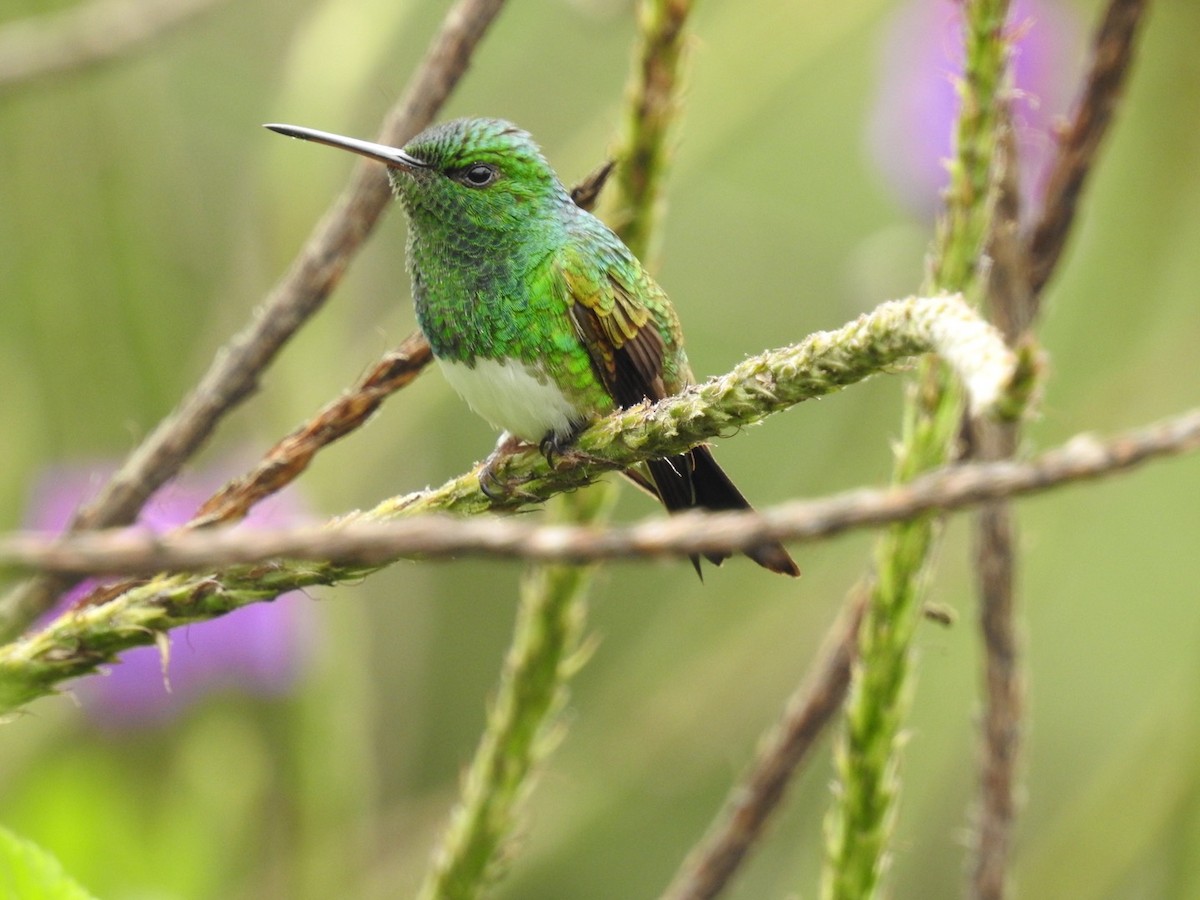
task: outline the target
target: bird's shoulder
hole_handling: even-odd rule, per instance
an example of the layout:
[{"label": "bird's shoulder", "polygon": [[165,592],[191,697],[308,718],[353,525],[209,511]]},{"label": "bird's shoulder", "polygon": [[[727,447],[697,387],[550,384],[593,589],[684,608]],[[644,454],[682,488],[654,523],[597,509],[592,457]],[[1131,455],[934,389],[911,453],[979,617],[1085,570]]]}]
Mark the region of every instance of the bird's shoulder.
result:
[{"label": "bird's shoulder", "polygon": [[625,407],[646,399],[657,399],[677,391],[688,378],[678,322],[666,295],[624,243],[596,219],[568,232],[568,237],[553,256],[553,263],[574,329],[591,356],[595,368],[619,404]]},{"label": "bird's shoulder", "polygon": [[678,324],[667,296],[638,259],[619,237],[598,220],[589,215],[579,219],[567,230],[565,239],[554,256],[553,264],[561,276],[572,301],[584,305],[600,316],[615,316],[627,326],[640,328],[652,323],[668,339],[678,332]]}]

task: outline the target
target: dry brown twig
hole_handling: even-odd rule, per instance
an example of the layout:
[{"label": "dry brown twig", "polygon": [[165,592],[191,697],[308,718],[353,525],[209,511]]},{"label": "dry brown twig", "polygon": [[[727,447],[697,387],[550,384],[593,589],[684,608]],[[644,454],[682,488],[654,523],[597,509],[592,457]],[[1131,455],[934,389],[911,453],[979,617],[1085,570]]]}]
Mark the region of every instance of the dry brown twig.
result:
[{"label": "dry brown twig", "polygon": [[[0,539],[0,566],[81,572],[158,572],[179,569],[201,570],[284,559],[314,560],[339,565],[377,567],[400,558],[442,558],[469,555],[576,562],[639,557],[682,557],[711,550],[737,551],[770,538],[808,543],[859,528],[881,526],[932,512],[954,511],[997,499],[1043,492],[1071,482],[1100,478],[1158,459],[1200,450],[1200,408],[1104,440],[1085,434],[1027,461],[1004,460],[947,466],[909,482],[876,489],[857,489],[817,500],[793,501],[752,513],[690,513],[650,519],[632,526],[597,528],[540,525],[518,518],[423,515],[387,522],[351,521],[324,527],[250,530],[210,529],[157,537],[137,528],[51,537],[38,534],[15,534]],[[295,588],[278,568],[275,575],[280,591]],[[311,584],[317,582],[312,565],[304,567]],[[221,577],[208,578],[215,590]]]},{"label": "dry brown twig", "polygon": [[[69,529],[82,530],[118,526],[132,522],[150,495],[176,473],[182,464],[201,447],[220,420],[256,390],[260,375],[301,326],[321,307],[353,256],[373,228],[391,195],[381,167],[359,163],[349,185],[324,215],[286,273],[257,308],[251,323],[224,345],[198,384],[134,451],[97,497],[76,512]],[[449,11],[399,102],[388,113],[378,140],[397,146],[430,122],[466,70],[474,50],[503,5],[503,0],[460,0]],[[75,582],[41,577],[16,588],[0,602],[0,639],[12,638],[53,604],[56,596]]]},{"label": "dry brown twig", "polygon": [[414,333],[389,352],[366,373],[354,387],[327,405],[306,423],[279,441],[250,472],[229,482],[203,504],[185,528],[192,529],[234,522],[244,518],[256,503],[277,492],[297,478],[307,467],[317,452],[366,423],[387,397],[411,383],[432,359],[432,352],[428,343],[420,333]]},{"label": "dry brown twig", "polygon": [[[1056,269],[1072,229],[1082,191],[1113,118],[1129,73],[1138,28],[1147,5],[1146,0],[1111,0],[1094,39],[1090,65],[1070,123],[1063,133],[1038,220],[1026,239],[1019,234],[1018,167],[1011,132],[1006,135],[1007,163],[1001,182],[994,230],[989,249],[993,264],[988,287],[989,313],[1010,345],[1030,341],[1029,333],[1040,311],[1042,293]],[[983,506],[976,529],[976,576],[980,598],[980,625],[984,650],[984,690],[979,797],[970,880],[971,895],[982,900],[1001,900],[1007,895],[1017,800],[1017,771],[1025,700],[1015,597],[1017,549],[1014,518],[1009,502],[1000,501]],[[975,420],[969,424],[974,458],[985,460],[1011,459],[1021,442],[1021,421]]]},{"label": "dry brown twig", "polygon": [[17,20],[0,26],[0,89],[13,89],[50,76],[61,75],[104,62],[127,57],[158,37],[198,15],[222,4],[226,0],[91,0],[61,11]]},{"label": "dry brown twig", "polygon": [[1062,134],[1057,158],[1047,185],[1040,218],[1030,238],[1028,279],[1032,295],[1038,296],[1052,276],[1071,231],[1082,192],[1122,96],[1132,62],[1138,31],[1148,5],[1148,0],[1110,0],[1093,41],[1089,69],[1071,121]]},{"label": "dry brown twig", "polygon": [[[255,504],[281,490],[301,475],[317,452],[365,424],[387,397],[411,383],[432,359],[431,349],[421,333],[414,333],[370,368],[355,386],[324,407],[308,421],[275,444],[251,471],[230,481],[204,502],[189,522],[172,532],[177,534],[217,525],[234,523],[244,518]],[[98,585],[73,604],[77,608],[103,603],[138,585],[139,581],[133,579]]]},{"label": "dry brown twig", "polygon": [[[981,635],[984,653],[984,705],[980,759],[979,797],[971,887],[978,897],[1002,898],[1007,882],[1016,809],[1017,760],[1023,716],[1023,685],[1015,609],[1016,556],[1014,519],[1009,501],[999,500],[984,505],[977,516],[974,578],[979,596]],[[996,223],[990,247],[995,263],[989,277],[988,300],[990,317],[1011,345],[1031,325],[1032,303],[1024,276],[1025,248],[1017,233],[1019,214],[1015,159],[1010,155],[999,186]],[[1021,422],[968,418],[964,425],[970,437],[969,458],[984,461],[1010,460],[1018,450]],[[1011,131],[1006,136],[1010,153],[1015,152]]]}]

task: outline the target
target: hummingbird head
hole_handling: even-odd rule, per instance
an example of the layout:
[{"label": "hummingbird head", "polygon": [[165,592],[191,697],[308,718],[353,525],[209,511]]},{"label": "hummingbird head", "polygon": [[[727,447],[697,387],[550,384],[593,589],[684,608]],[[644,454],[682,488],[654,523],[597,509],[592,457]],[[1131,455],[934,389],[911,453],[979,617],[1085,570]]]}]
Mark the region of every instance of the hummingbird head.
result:
[{"label": "hummingbird head", "polygon": [[392,187],[408,213],[413,230],[423,233],[465,233],[476,237],[529,235],[529,227],[557,220],[560,208],[572,206],[569,195],[529,134],[505,120],[482,118],[461,118],[428,128],[412,139],[401,149],[295,126],[267,125],[271,130],[358,153],[386,164]]},{"label": "hummingbird head", "polygon": [[570,202],[566,191],[530,135],[509,122],[497,119],[465,118],[434,126],[414,137],[403,151],[423,163],[422,167],[409,170],[391,168],[388,173],[396,193],[418,227],[431,218],[446,224],[489,231],[507,231],[552,213],[561,201]]}]

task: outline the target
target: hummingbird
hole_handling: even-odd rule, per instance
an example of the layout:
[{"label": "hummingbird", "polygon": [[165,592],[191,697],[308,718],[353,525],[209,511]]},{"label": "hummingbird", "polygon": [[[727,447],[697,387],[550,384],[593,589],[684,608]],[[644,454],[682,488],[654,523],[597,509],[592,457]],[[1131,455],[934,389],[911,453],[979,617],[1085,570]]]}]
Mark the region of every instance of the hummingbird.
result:
[{"label": "hummingbird", "polygon": [[[504,434],[480,476],[483,489],[496,461],[524,444],[540,445],[544,452],[564,450],[584,427],[608,412],[677,394],[693,382],[678,317],[667,296],[621,239],[594,215],[577,206],[529,133],[501,119],[461,118],[430,127],[399,148],[293,125],[266,124],[277,133],[346,150],[385,164],[392,189],[408,217],[407,259],[418,322],[446,379],[474,410]],[[716,462],[707,444],[681,454],[646,462],[650,477],[627,471],[632,480],[652,490],[671,513],[696,507],[714,510],[745,510],[750,505]],[[770,571],[797,576],[800,570],[780,542],[766,541],[747,550],[746,555]],[[710,551],[703,556],[719,566],[730,554]],[[698,555],[692,565],[701,573]]]}]

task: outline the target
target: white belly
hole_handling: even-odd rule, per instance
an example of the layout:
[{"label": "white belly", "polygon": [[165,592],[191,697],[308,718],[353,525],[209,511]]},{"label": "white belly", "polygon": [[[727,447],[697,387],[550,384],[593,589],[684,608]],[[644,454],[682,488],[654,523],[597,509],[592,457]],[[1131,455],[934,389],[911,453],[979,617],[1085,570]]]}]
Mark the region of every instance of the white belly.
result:
[{"label": "white belly", "polygon": [[529,365],[513,360],[500,361],[477,358],[473,367],[458,361],[439,360],[441,369],[448,381],[473,410],[495,426],[531,443],[537,443],[550,432],[563,436],[569,434],[582,418],[577,409],[548,378],[543,381]]}]

